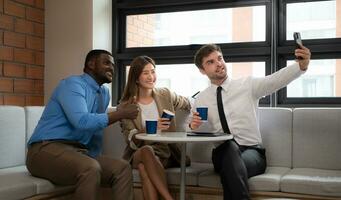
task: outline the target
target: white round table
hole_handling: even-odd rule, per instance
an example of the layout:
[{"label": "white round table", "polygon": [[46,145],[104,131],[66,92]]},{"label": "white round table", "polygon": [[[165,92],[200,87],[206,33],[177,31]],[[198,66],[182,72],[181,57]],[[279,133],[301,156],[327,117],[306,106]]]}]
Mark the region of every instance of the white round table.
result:
[{"label": "white round table", "polygon": [[153,135],[149,135],[145,133],[141,133],[136,135],[136,139],[150,141],[169,143],[181,143],[181,162],[180,169],[181,173],[180,192],[180,200],[185,200],[185,189],[186,169],[185,163],[186,159],[186,143],[197,142],[215,142],[229,140],[233,138],[233,136],[231,135],[215,136],[214,137],[208,136],[187,136],[187,132],[163,132]]}]

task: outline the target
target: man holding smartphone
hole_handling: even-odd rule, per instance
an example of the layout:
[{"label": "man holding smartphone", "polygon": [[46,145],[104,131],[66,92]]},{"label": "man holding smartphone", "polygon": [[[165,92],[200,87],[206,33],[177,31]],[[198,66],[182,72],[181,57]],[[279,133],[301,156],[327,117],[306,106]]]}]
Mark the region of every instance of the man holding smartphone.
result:
[{"label": "man holding smartphone", "polygon": [[[250,199],[248,184],[248,178],[264,173],[266,166],[266,161],[265,150],[262,145],[262,141],[257,118],[258,103],[260,98],[270,94],[285,86],[305,72],[308,67],[311,55],[310,50],[302,45],[295,52],[295,57],[302,57],[302,59],[297,59],[295,63],[280,70],[270,75],[260,78],[247,77],[235,80],[228,77],[226,65],[220,47],[214,44],[203,45],[196,53],[194,60],[201,73],[207,76],[211,82],[211,86],[199,93],[192,107],[193,116],[189,126],[193,131],[223,132],[233,135],[234,139],[217,145],[212,154],[212,160],[215,172],[220,175],[225,200],[241,200]],[[206,121],[204,124],[195,108],[199,106],[207,106],[209,110],[207,123]]]}]

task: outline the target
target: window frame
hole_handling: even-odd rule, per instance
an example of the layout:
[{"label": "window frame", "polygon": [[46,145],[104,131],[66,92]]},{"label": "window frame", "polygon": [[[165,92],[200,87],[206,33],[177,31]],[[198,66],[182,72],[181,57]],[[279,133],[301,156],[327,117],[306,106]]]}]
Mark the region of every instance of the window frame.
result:
[{"label": "window frame", "polygon": [[[286,35],[286,5],[290,3],[302,3],[302,1],[296,0],[279,0],[279,13],[280,13],[278,21],[279,26],[278,35],[279,40],[277,49],[278,53],[278,65],[279,67],[275,70],[277,71],[286,66],[287,60],[293,60],[294,56],[292,53],[295,48],[295,44],[293,40],[287,40]],[[298,97],[287,97],[287,91],[286,87],[277,92],[277,104],[286,107],[318,107],[341,106],[341,97]],[[327,39],[312,39],[302,40],[304,45],[310,49],[312,54],[311,59],[341,59],[341,38],[329,38]],[[312,2],[329,1],[331,0],[307,0],[303,2]]]},{"label": "window frame", "polygon": [[[157,64],[178,64],[193,63],[193,58],[195,53],[203,44],[197,44],[173,46],[151,47],[142,47],[126,48],[126,16],[136,14],[145,14],[184,11],[201,10],[221,8],[228,8],[265,5],[266,9],[266,19],[265,41],[259,42],[227,43],[218,44],[221,48],[225,58],[230,62],[253,62],[260,61],[265,62],[265,66],[266,76],[271,73],[271,24],[271,0],[253,0],[231,1],[217,0],[181,0],[172,0],[167,2],[160,0],[152,0],[148,2],[142,3],[138,1],[129,0],[113,2],[113,54],[117,62],[115,70],[117,72],[114,77],[112,92],[113,105],[118,103],[124,88],[125,82],[125,73],[126,67],[134,57],[141,55],[147,55],[153,58]],[[270,97],[261,99],[260,104],[268,106],[270,102]]]}]

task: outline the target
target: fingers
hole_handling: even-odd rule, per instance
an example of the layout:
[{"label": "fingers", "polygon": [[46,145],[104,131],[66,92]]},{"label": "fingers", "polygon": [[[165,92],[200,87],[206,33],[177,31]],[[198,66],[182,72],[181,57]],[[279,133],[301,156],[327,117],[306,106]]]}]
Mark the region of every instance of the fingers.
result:
[{"label": "fingers", "polygon": [[135,96],[134,97],[133,95],[132,102],[130,103],[137,104],[137,97]]},{"label": "fingers", "polygon": [[295,52],[295,56],[298,57],[302,57],[304,59],[310,59],[311,54],[310,49],[309,49],[306,47],[302,45],[300,45],[300,48],[296,49]]},{"label": "fingers", "polygon": [[169,128],[170,126],[171,121],[167,118],[159,118],[158,121],[158,129],[165,130]]},{"label": "fingers", "polygon": [[200,118],[199,113],[194,111],[193,114],[192,119],[190,125],[190,126],[192,129],[196,129],[204,122],[201,120],[201,116]]}]

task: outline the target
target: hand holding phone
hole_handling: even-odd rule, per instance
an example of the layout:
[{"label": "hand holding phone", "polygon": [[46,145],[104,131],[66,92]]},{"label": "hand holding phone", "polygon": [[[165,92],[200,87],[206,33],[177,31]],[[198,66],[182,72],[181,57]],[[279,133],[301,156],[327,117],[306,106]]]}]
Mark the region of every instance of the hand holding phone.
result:
[{"label": "hand holding phone", "polygon": [[[294,32],[293,35],[296,46],[296,50],[297,48],[301,48],[302,44],[303,45],[300,34],[299,32]],[[297,59],[302,59],[302,57],[297,57]]]}]

